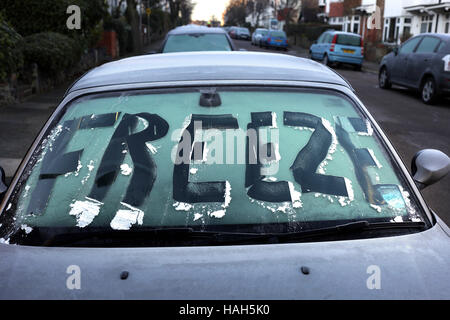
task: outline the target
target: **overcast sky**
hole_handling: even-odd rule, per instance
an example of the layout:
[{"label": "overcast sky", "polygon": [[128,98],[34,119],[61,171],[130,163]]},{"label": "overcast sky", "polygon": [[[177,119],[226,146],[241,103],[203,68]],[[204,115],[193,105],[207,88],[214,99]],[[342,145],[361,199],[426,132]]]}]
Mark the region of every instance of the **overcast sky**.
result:
[{"label": "overcast sky", "polygon": [[212,15],[215,15],[218,20],[222,21],[222,15],[229,1],[230,0],[193,0],[196,4],[192,16],[192,20],[202,20],[209,21]]}]

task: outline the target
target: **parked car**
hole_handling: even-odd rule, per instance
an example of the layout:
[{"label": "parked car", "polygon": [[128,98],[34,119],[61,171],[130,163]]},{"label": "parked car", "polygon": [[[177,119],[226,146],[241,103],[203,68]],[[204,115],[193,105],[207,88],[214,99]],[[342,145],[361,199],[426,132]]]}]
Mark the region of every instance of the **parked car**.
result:
[{"label": "parked car", "polygon": [[260,41],[260,45],[261,47],[272,48],[280,48],[286,51],[287,51],[288,46],[288,42],[286,34],[284,31],[276,30],[269,30],[269,31],[266,35],[262,35]]},{"label": "parked car", "polygon": [[261,28],[257,28],[253,33],[252,35],[251,42],[252,45],[260,45],[261,38],[266,35],[270,31],[267,29]]},{"label": "parked car", "polygon": [[400,48],[396,48],[390,53],[384,56],[380,64],[379,73],[379,86],[384,89],[388,89],[394,84],[413,89],[418,90],[421,94],[422,101],[427,104],[433,104],[439,96],[450,96],[450,34],[422,34],[414,37],[405,42]]},{"label": "parked car", "polygon": [[250,40],[251,38],[249,30],[247,28],[239,27],[231,27],[229,31],[229,34],[231,38],[239,40]]},{"label": "parked car", "polygon": [[341,63],[353,65],[356,70],[360,70],[362,66],[364,58],[364,49],[363,40],[361,36],[357,34],[332,30],[330,30],[323,33],[318,39],[310,48],[309,55],[311,59],[322,61],[323,64],[330,65],[337,63]]},{"label": "parked car", "polygon": [[226,32],[221,28],[208,27],[193,25],[188,25],[175,28],[168,33],[159,50],[158,53],[187,52],[185,51],[235,51],[236,49],[232,41]]},{"label": "parked car", "polygon": [[450,230],[425,203],[419,189],[436,182],[449,171],[449,158],[437,150],[422,150],[413,160],[412,177],[387,138],[347,81],[327,67],[309,60],[286,55],[248,52],[187,52],[172,54],[142,55],[104,64],[90,71],[73,84],[48,120],[25,156],[6,192],[0,187],[0,299],[409,299],[447,299],[450,295],[448,264],[450,257]]}]

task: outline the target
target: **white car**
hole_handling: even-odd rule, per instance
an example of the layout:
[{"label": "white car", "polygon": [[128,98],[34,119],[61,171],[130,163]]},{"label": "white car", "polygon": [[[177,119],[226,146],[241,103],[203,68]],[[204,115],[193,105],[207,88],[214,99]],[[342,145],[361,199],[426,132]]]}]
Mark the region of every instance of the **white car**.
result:
[{"label": "white car", "polygon": [[253,33],[252,35],[251,42],[252,45],[260,45],[261,38],[266,35],[268,34],[269,30],[267,29],[261,28],[257,28]]},{"label": "white car", "polygon": [[95,68],[73,84],[30,148],[6,192],[0,182],[0,299],[405,299],[448,299],[450,295],[450,230],[425,203],[419,190],[445,176],[449,170],[449,158],[437,150],[423,150],[414,157],[411,176],[386,136],[346,81],[327,67],[313,61],[286,55],[244,52],[192,52],[146,55],[115,61]]}]

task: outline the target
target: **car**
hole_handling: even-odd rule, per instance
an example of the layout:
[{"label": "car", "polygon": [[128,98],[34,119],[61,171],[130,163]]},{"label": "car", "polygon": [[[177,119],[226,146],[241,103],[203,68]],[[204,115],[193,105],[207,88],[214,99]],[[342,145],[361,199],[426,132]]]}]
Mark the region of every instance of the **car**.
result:
[{"label": "car", "polygon": [[209,27],[194,25],[187,25],[185,26],[177,27],[169,32],[163,42],[160,48],[157,52],[151,52],[152,54],[157,53],[166,53],[194,51],[233,51],[237,50],[229,36],[222,28]]},{"label": "car", "polygon": [[322,61],[323,64],[327,65],[331,65],[336,63],[340,63],[353,65],[356,70],[361,70],[364,59],[364,46],[362,37],[357,34],[332,30],[328,30],[321,35],[311,46],[309,52],[309,57],[314,60]]},{"label": "car", "polygon": [[438,181],[449,172],[449,158],[440,151],[428,149],[416,153],[410,174],[385,134],[346,80],[329,68],[310,60],[282,54],[251,52],[182,52],[169,54],[141,55],[104,64],[88,72],[71,86],[34,141],[5,192],[4,183],[0,184],[0,299],[388,299],[447,299],[450,295],[448,264],[450,257],[450,230],[426,204],[419,190]]},{"label": "car", "polygon": [[450,96],[450,34],[443,34],[431,33],[429,34],[422,34],[411,38],[403,44],[400,48],[396,48],[390,53],[384,56],[380,64],[379,71],[379,87],[383,89],[389,89],[394,84],[416,90],[420,92],[422,101],[426,104],[434,104],[440,96]]},{"label": "car", "polygon": [[279,49],[279,48],[284,50],[287,51],[288,47],[288,42],[287,37],[285,32],[280,30],[269,30],[267,34],[261,36],[260,41],[260,47],[273,48]]},{"label": "car", "polygon": [[250,40],[251,38],[248,28],[240,27],[231,27],[229,31],[229,34],[231,38],[239,40]]},{"label": "car", "polygon": [[251,42],[252,45],[260,45],[260,41],[262,37],[263,36],[267,34],[269,30],[267,29],[261,28],[257,28],[253,33],[252,35]]}]

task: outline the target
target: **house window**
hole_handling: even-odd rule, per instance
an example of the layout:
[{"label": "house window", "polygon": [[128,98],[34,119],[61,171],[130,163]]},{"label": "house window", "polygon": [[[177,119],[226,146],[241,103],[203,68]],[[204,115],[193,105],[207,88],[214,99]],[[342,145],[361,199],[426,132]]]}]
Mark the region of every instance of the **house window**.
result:
[{"label": "house window", "polygon": [[412,20],[410,19],[412,18],[405,18],[404,21],[405,24],[410,24]]},{"label": "house window", "polygon": [[359,23],[354,23],[353,26],[353,33],[354,33],[358,34],[359,30]]},{"label": "house window", "polygon": [[445,26],[445,33],[449,33],[450,23],[450,22],[447,22]]},{"label": "house window", "polygon": [[420,31],[421,33],[432,32],[432,26],[434,18],[434,16],[422,16],[421,31]]},{"label": "house window", "polygon": [[407,26],[406,25],[403,29],[403,35],[406,36],[410,35],[411,33],[411,27]]}]

